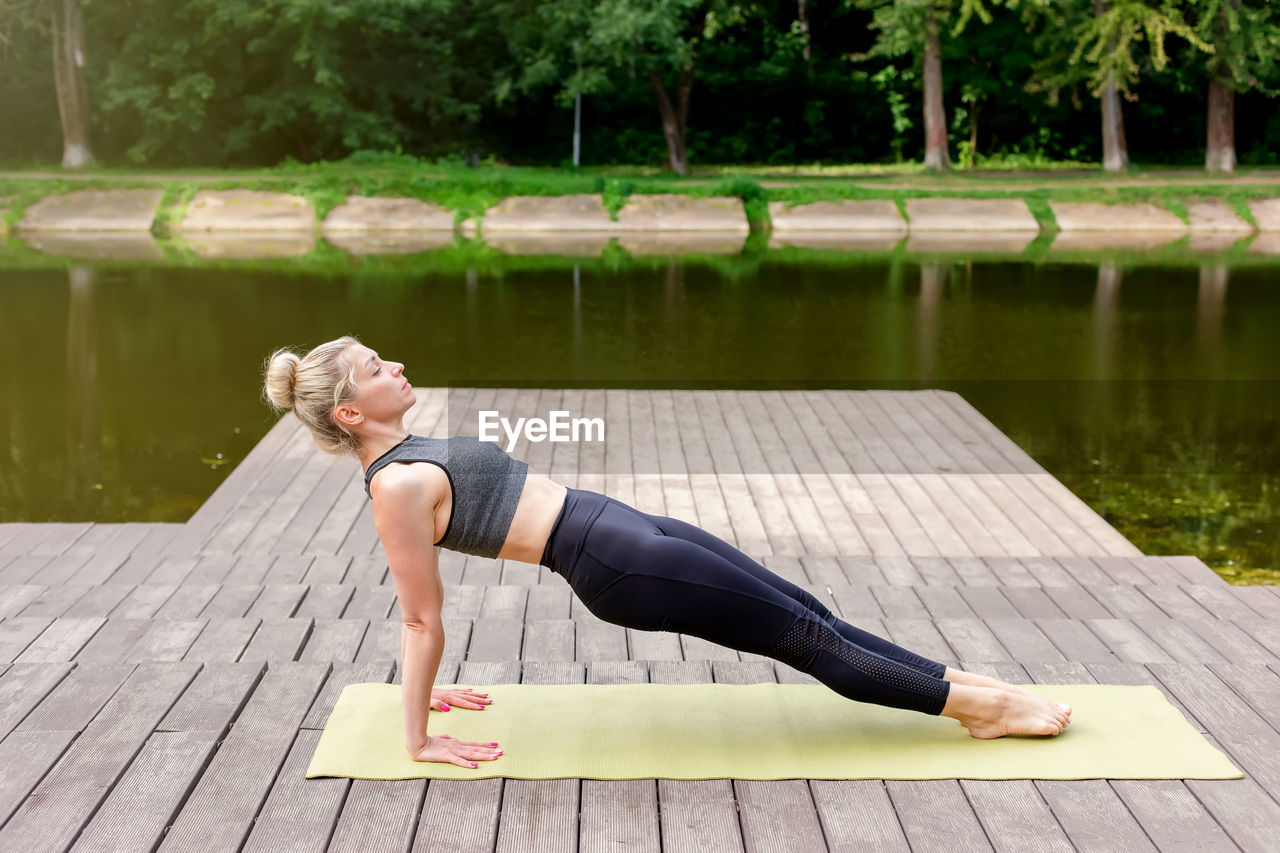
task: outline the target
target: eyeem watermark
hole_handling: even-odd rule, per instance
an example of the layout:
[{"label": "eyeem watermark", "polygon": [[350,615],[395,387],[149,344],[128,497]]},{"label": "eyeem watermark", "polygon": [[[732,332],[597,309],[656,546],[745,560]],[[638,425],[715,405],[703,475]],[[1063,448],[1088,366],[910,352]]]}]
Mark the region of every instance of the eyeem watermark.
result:
[{"label": "eyeem watermark", "polygon": [[567,410],[554,410],[549,413],[549,421],[538,418],[518,418],[513,426],[509,420],[493,410],[481,410],[478,415],[478,439],[500,444],[499,426],[507,437],[506,451],[510,453],[522,434],[528,441],[537,443],[546,440],[557,442],[604,441],[605,435],[604,421],[600,418],[570,418]]}]

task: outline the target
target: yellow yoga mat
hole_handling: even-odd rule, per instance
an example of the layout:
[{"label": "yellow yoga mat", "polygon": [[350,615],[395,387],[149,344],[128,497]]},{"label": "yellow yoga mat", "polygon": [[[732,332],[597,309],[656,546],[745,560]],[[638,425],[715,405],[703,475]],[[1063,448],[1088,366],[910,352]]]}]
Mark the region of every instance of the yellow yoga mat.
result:
[{"label": "yellow yoga mat", "polygon": [[1233,779],[1243,775],[1185,719],[1155,686],[1027,685],[1027,689],[1073,708],[1072,724],[1057,737],[1010,737],[975,740],[956,720],[850,701],[821,685],[756,684],[752,685],[467,685],[495,700],[484,710],[431,711],[428,731],[470,741],[499,742],[505,754],[474,769],[441,763],[412,761],[404,748],[400,685],[367,683],[345,686],[328,720],[305,775],[381,779],[579,778],[596,779],[1021,779]]}]

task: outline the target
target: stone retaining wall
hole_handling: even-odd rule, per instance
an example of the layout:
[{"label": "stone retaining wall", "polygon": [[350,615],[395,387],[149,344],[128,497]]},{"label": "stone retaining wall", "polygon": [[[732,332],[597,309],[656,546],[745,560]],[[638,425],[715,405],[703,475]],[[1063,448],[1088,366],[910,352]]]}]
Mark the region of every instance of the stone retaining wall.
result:
[{"label": "stone retaining wall", "polygon": [[[597,254],[614,238],[633,252],[699,251],[730,252],[739,250],[750,228],[742,201],[735,197],[694,197],[676,194],[633,194],[612,219],[598,194],[507,198],[476,218],[457,223],[451,210],[413,198],[349,197],[318,223],[314,207],[304,199],[287,194],[244,190],[201,190],[173,228],[197,254],[207,257],[293,256],[310,250],[318,233],[334,245],[353,254],[419,252],[448,245],[456,234],[479,236],[491,245],[513,253]],[[1040,232],[1039,224],[1022,199],[915,198],[904,201],[905,219],[891,200],[844,200],[804,203],[770,202],[771,245],[874,250],[897,245],[906,236],[910,252],[1018,251]],[[1190,222],[1154,204],[1049,203],[1060,231],[1053,244],[1054,249],[1151,248],[1188,236],[1193,249],[1217,250],[1261,230],[1256,251],[1270,254],[1280,231],[1280,198],[1249,201],[1257,229],[1218,199],[1185,202]],[[160,189],[86,190],[48,197],[29,207],[16,229],[34,247],[56,254],[59,248],[81,257],[157,257],[150,235],[163,193]],[[134,240],[109,239],[109,234],[136,235]]]}]

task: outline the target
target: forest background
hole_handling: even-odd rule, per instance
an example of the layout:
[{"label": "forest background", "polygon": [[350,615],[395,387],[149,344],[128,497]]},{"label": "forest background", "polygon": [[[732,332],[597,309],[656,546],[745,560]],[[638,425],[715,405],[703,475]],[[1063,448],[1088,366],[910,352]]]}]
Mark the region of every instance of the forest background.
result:
[{"label": "forest background", "polygon": [[234,167],[337,160],[374,151],[466,162],[561,166],[571,163],[575,97],[581,95],[583,165],[651,165],[679,171],[690,164],[927,163],[928,84],[936,96],[933,152],[941,145],[948,165],[1102,162],[1106,106],[1120,109],[1121,151],[1140,163],[1224,168],[1205,155],[1212,114],[1234,150],[1226,166],[1280,164],[1280,111],[1273,97],[1280,88],[1280,12],[1263,0],[539,0],[0,0],[0,164],[10,167],[101,164],[140,167]]}]

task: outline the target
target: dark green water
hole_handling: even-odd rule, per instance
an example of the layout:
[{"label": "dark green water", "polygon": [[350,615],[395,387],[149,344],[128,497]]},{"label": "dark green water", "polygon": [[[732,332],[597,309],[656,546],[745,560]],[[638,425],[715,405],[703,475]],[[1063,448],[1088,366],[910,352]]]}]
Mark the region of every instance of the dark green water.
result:
[{"label": "dark green water", "polygon": [[0,420],[0,521],[184,521],[275,422],[259,396],[262,359],[278,345],[307,346],[348,332],[400,362],[416,387],[458,385],[723,388],[944,388],[957,391],[1147,554],[1194,554],[1235,580],[1280,577],[1280,266],[1218,262],[1105,264],[1007,260],[925,262],[902,257],[796,260],[794,253],[742,263],[656,260],[633,264],[561,261],[502,266],[313,268],[305,263],[206,267],[160,264],[0,268],[4,410]]}]

